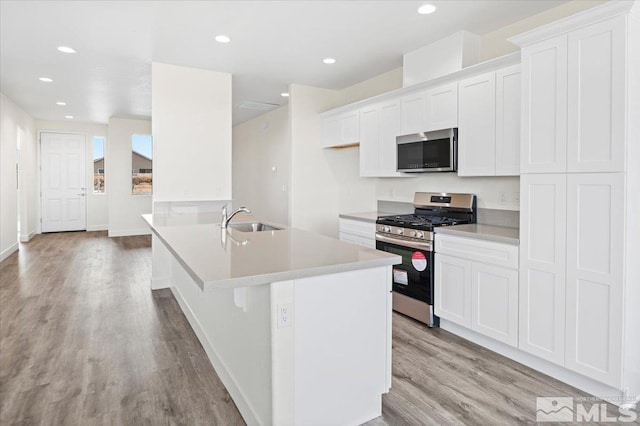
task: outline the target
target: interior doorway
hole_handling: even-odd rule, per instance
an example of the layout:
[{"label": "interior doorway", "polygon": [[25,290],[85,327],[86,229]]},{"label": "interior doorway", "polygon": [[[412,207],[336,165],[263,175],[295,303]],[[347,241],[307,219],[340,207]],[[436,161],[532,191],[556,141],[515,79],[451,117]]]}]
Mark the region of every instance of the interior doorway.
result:
[{"label": "interior doorway", "polygon": [[42,232],[54,232],[86,230],[86,177],[85,136],[78,134],[56,133],[48,133],[42,132],[41,137],[41,198]]}]

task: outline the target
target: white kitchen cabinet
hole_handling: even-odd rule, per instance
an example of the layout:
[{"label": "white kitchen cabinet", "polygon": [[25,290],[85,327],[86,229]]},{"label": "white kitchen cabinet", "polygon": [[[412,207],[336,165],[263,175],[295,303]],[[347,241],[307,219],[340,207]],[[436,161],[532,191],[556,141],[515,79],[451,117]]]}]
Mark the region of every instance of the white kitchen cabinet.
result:
[{"label": "white kitchen cabinet", "polygon": [[431,131],[458,127],[458,84],[455,82],[446,85],[430,89],[425,93],[426,109],[426,131]]},{"label": "white kitchen cabinet", "polygon": [[495,147],[495,174],[503,176],[520,175],[520,154],[521,90],[521,68],[519,64],[496,71],[496,124]]},{"label": "white kitchen cabinet", "polygon": [[624,171],[625,121],[625,68],[626,40],[625,16],[621,16],[570,32],[568,38],[568,136],[567,167],[568,172],[611,172]]},{"label": "white kitchen cabinet", "polygon": [[366,247],[375,249],[376,245],[375,240],[375,234],[376,230],[374,222],[343,218],[339,218],[339,236],[340,240],[360,245]]},{"label": "white kitchen cabinet", "polygon": [[426,108],[427,103],[425,90],[402,97],[401,102],[401,135],[411,134],[425,131],[427,127],[426,118],[427,117]]},{"label": "white kitchen cabinet", "polygon": [[471,329],[497,340],[513,346],[517,346],[518,340],[518,269],[510,269],[481,263],[473,262],[471,267],[472,271],[472,318]]},{"label": "white kitchen cabinet", "polygon": [[471,306],[472,308],[471,293],[471,262],[467,260],[447,255],[435,253],[435,286],[434,290],[435,298],[435,314],[440,317],[466,327],[471,327]]},{"label": "white kitchen cabinet", "polygon": [[593,173],[589,174],[570,174],[567,179],[567,247],[566,348],[565,367],[615,387],[620,387],[622,378],[623,282],[624,224],[624,173]]},{"label": "white kitchen cabinet", "polygon": [[459,118],[458,141],[458,176],[488,176],[495,175],[496,166],[495,149],[496,127],[496,111],[495,72],[491,72],[482,75],[459,81]]},{"label": "white kitchen cabinet", "polygon": [[400,132],[400,104],[399,99],[368,106],[360,110],[360,177],[396,177],[407,176],[407,174],[397,172],[397,162],[396,137]]},{"label": "white kitchen cabinet", "polygon": [[564,365],[565,332],[566,246],[566,174],[527,174],[520,177],[520,233],[519,322],[519,348],[549,361]]},{"label": "white kitchen cabinet", "polygon": [[522,48],[521,52],[522,64],[522,98],[521,149],[521,173],[558,173],[566,171],[567,125],[567,35],[563,34]]},{"label": "white kitchen cabinet", "polygon": [[380,160],[381,138],[379,122],[379,108],[377,104],[369,106],[360,110],[360,162],[360,176],[367,177],[378,176],[380,168]]},{"label": "white kitchen cabinet", "polygon": [[323,148],[330,148],[347,146],[357,144],[359,141],[360,132],[359,115],[359,110],[347,111],[340,114],[322,118],[323,138]]},{"label": "white kitchen cabinet", "polygon": [[518,346],[518,246],[472,238],[467,238],[437,233],[435,240],[435,313],[440,317],[512,346]]}]

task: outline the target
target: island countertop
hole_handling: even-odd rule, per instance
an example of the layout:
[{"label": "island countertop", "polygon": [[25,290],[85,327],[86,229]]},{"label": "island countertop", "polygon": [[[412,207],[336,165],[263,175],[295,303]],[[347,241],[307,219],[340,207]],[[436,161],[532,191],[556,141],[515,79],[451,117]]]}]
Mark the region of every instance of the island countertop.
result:
[{"label": "island countertop", "polygon": [[[275,231],[242,232],[232,228],[222,229],[219,223],[220,214],[210,213],[206,214],[154,215],[143,215],[153,232],[164,244],[201,288],[205,291],[209,288],[223,288],[244,287],[294,279],[391,265],[402,263],[399,256],[347,243],[322,235],[294,228],[286,228]],[[233,223],[259,221],[252,217],[244,215],[234,219]]]}]

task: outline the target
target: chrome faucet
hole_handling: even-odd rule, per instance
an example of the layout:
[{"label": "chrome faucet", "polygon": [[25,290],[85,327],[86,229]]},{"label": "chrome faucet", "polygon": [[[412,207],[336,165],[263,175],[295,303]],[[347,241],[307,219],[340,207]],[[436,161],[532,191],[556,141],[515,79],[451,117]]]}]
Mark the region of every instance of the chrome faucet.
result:
[{"label": "chrome faucet", "polygon": [[241,207],[236,210],[229,215],[227,215],[227,205],[225,204],[222,208],[222,213],[221,228],[225,229],[232,218],[237,214],[241,212],[249,213],[250,215],[251,211],[247,208],[245,207]]}]

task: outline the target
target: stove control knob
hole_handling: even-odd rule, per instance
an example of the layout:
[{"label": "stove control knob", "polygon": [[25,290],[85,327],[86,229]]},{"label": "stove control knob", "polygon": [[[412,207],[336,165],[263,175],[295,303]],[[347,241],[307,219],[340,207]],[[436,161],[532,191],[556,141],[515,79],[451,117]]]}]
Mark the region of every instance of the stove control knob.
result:
[{"label": "stove control knob", "polygon": [[382,231],[388,233],[391,231],[391,230],[389,226],[383,226],[383,227]]},{"label": "stove control knob", "polygon": [[404,235],[404,229],[398,229],[397,234],[400,235]]},{"label": "stove control knob", "polygon": [[411,231],[410,235],[411,237],[415,237],[417,236],[417,232],[414,230],[412,231]]},{"label": "stove control knob", "polygon": [[421,231],[417,231],[415,237],[418,238],[424,238],[424,233]]}]

